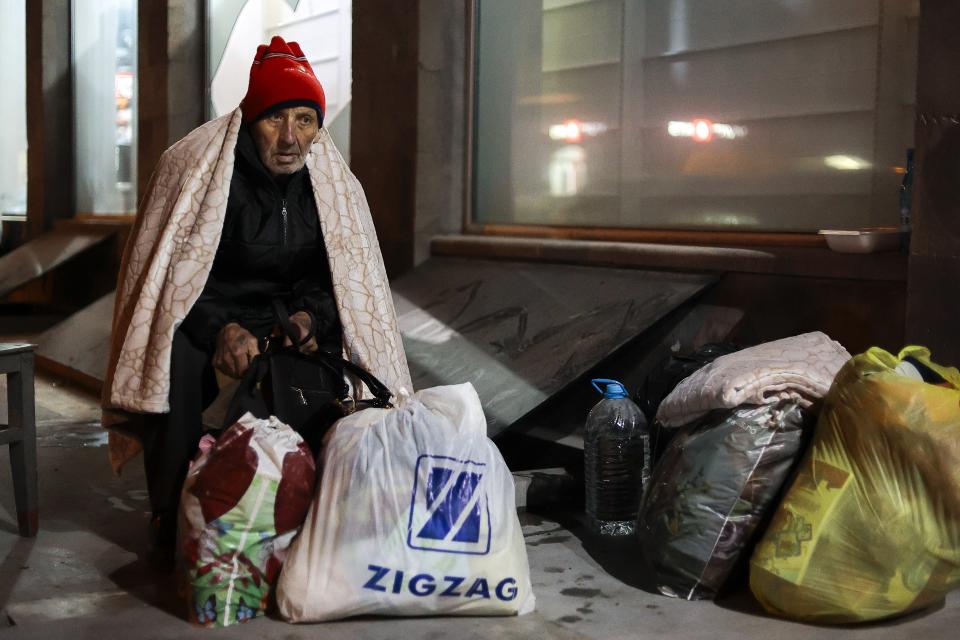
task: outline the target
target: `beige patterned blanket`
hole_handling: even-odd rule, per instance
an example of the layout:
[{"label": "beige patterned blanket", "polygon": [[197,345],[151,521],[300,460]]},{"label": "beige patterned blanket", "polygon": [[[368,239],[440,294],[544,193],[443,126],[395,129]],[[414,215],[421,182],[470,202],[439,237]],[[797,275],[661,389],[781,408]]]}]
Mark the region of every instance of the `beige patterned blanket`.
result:
[{"label": "beige patterned blanket", "polygon": [[720,357],[685,379],[667,396],[658,409],[657,420],[665,426],[678,426],[686,424],[715,409],[732,408],[745,404],[761,405],[775,403],[783,399],[797,399],[803,407],[824,396],[829,389],[837,373],[851,356],[844,347],[821,332],[812,332],[755,346]]},{"label": "beige patterned blanket", "polygon": [[[241,117],[240,108],[197,128],[163,154],[154,173],[124,251],[113,318],[111,349],[103,393],[104,426],[111,426],[123,420],[122,412],[161,413],[168,411],[169,367],[173,334],[200,295],[212,266],[223,226]],[[373,373],[397,395],[413,392],[385,268],[365,194],[324,128],[317,143],[312,146],[306,162],[313,187],[343,329],[345,357]],[[118,432],[110,432],[111,461],[116,469],[138,452],[140,446]]]}]

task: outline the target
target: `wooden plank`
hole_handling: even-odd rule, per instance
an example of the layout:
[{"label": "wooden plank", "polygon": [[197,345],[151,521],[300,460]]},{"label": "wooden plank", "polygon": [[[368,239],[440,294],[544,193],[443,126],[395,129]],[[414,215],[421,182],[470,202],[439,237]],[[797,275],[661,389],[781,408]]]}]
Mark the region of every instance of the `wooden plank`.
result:
[{"label": "wooden plank", "polygon": [[51,271],[61,264],[108,238],[115,231],[108,227],[101,228],[91,226],[84,229],[67,232],[55,231],[41,235],[7,254],[0,257],[0,298],[37,278]]},{"label": "wooden plank", "polygon": [[111,292],[45,332],[37,340],[37,357],[39,365],[45,370],[73,381],[88,389],[98,391],[106,372],[112,322],[112,316],[115,294]]},{"label": "wooden plank", "polygon": [[415,388],[471,382],[479,393],[487,416],[489,434],[497,434],[693,296],[715,281],[714,276],[554,265],[432,258],[392,284],[401,333]]},{"label": "wooden plank", "polygon": [[[599,401],[600,396],[588,381],[595,377],[613,378],[623,383],[633,398],[642,392],[647,377],[670,356],[679,353],[688,353],[709,342],[725,342],[743,319],[744,313],[738,309],[702,303],[704,298],[712,295],[715,287],[704,296],[687,301],[666,315],[615,353],[599,362],[584,375],[574,380],[549,400],[526,415],[496,441],[503,451],[512,453],[511,463],[519,463],[521,468],[529,468],[530,463],[543,464],[545,460],[539,451],[529,451],[533,440],[583,450],[583,430],[589,410]],[[556,450],[552,449],[548,455],[556,455]]]},{"label": "wooden plank", "polygon": [[96,397],[100,397],[103,386],[103,380],[99,379],[41,355],[37,354],[35,358],[37,370],[41,371],[56,380],[65,382]]},{"label": "wooden plank", "polygon": [[20,442],[23,438],[23,429],[19,427],[7,427],[4,425],[0,425],[0,446],[7,445],[13,442]]}]

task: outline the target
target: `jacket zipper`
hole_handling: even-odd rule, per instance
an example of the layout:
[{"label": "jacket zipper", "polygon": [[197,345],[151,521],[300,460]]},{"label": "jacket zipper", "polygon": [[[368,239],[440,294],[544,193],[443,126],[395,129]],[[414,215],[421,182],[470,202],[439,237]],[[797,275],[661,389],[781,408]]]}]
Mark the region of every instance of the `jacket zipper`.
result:
[{"label": "jacket zipper", "polygon": [[287,216],[288,214],[286,204],[286,200],[285,197],[282,201],[281,217],[282,231],[281,246],[286,246],[287,242]]}]

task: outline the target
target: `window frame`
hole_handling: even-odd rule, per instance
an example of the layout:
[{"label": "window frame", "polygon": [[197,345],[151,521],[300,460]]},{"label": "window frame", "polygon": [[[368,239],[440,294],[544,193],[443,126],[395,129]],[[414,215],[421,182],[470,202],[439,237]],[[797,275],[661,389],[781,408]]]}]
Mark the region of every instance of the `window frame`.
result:
[{"label": "window frame", "polygon": [[[465,129],[462,216],[462,233],[468,235],[516,237],[550,239],[607,241],[614,242],[717,246],[757,246],[827,248],[825,238],[816,232],[734,231],[721,228],[695,230],[676,228],[585,226],[573,226],[540,224],[478,223],[474,219],[476,184],[476,140],[478,135],[476,122],[477,64],[477,31],[479,0],[467,0],[465,27],[464,112]],[[877,196],[871,193],[871,201]]]}]

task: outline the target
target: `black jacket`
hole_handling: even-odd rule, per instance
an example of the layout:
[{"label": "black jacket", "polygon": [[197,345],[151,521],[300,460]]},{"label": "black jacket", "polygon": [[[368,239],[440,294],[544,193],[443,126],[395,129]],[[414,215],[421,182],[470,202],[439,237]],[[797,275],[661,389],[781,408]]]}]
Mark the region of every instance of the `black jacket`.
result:
[{"label": "black jacket", "polygon": [[342,333],[333,293],[327,258],[312,188],[306,167],[292,175],[273,178],[260,161],[251,135],[244,126],[239,133],[223,231],[209,278],[199,298],[180,327],[197,346],[213,353],[219,331],[229,322],[236,322],[259,338],[268,335],[275,324],[272,301],[276,296],[286,304],[291,314],[300,310],[309,310],[317,319],[319,341],[322,347],[339,354]]}]

